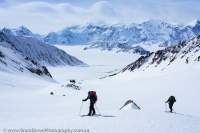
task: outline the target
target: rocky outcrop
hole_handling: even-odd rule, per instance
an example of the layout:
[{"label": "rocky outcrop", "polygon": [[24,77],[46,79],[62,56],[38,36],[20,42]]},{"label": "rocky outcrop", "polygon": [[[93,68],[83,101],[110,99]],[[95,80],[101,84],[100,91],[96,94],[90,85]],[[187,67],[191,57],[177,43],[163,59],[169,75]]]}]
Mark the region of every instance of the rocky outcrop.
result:
[{"label": "rocky outcrop", "polygon": [[164,64],[164,66],[168,66],[175,62],[179,61],[181,62],[185,62],[185,64],[190,64],[188,63],[200,61],[200,36],[198,36],[186,42],[186,41],[181,42],[178,44],[174,46],[169,47],[162,50],[159,50],[150,54],[146,56],[142,56],[134,62],[125,67],[122,71],[122,72],[129,71],[133,71],[137,69],[143,68],[144,70],[149,68],[151,66],[155,67],[159,67],[162,64]]}]

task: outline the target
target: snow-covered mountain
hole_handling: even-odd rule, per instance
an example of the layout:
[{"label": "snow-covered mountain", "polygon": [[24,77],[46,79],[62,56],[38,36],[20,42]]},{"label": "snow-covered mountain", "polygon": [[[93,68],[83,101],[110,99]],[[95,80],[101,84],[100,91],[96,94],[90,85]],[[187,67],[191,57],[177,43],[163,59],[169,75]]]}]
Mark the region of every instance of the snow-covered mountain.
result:
[{"label": "snow-covered mountain", "polygon": [[71,65],[71,66],[84,64],[83,62],[61,50],[53,46],[49,45],[46,44],[35,38],[31,37],[19,36],[15,36],[11,30],[5,28],[0,31],[0,45],[4,47],[9,48],[17,52],[19,52],[24,56],[29,58],[43,65],[50,65],[54,66],[61,65]]},{"label": "snow-covered mountain", "polygon": [[45,66],[42,66],[33,60],[27,57],[25,57],[13,50],[5,47],[0,46],[0,71],[7,72],[15,73],[20,72],[32,73],[36,74],[40,76],[43,76],[52,77],[48,70]]},{"label": "snow-covered mountain", "polygon": [[198,36],[188,41],[181,42],[178,44],[174,46],[169,47],[162,50],[159,50],[150,54],[146,56],[141,56],[139,59],[125,67],[122,71],[122,72],[129,71],[133,71],[137,69],[142,70],[144,71],[148,69],[155,68],[159,70],[163,70],[172,65],[176,65],[174,64],[180,65],[184,65],[197,62],[200,62],[200,36]]},{"label": "snow-covered mountain", "polygon": [[32,35],[30,34],[32,33],[27,30],[26,34],[25,32],[19,32],[17,31],[13,32],[13,30],[7,29],[5,28],[0,31],[0,71],[11,72],[29,72],[34,73],[41,76],[46,76],[51,77],[51,75],[46,67],[47,66],[69,65],[70,66],[80,65],[84,65],[84,63],[78,59],[55,47],[44,43],[34,37],[29,36],[28,34]]},{"label": "snow-covered mountain", "polygon": [[138,45],[142,47],[142,44],[149,45],[170,46],[174,45],[181,41],[190,39],[200,34],[200,21],[196,21],[194,25],[189,25],[187,26],[170,24],[162,21],[156,20],[151,20],[138,24],[131,24],[127,25],[123,24],[109,25],[102,25],[90,24],[83,26],[74,26],[66,28],[59,32],[53,32],[48,34],[44,39],[44,41],[50,44],[72,44],[70,45],[79,44],[88,44],[90,48],[100,48],[110,50],[114,48],[118,48],[123,49],[129,47],[133,47]]},{"label": "snow-covered mountain", "polygon": [[26,27],[24,26],[19,26],[21,27],[10,29],[9,28],[10,32],[12,32],[13,35],[17,36],[30,37],[35,38],[39,40],[43,41],[43,37],[45,37],[39,34],[35,33],[34,33]]},{"label": "snow-covered mountain", "polygon": [[37,34],[32,33],[29,29],[24,26],[19,26],[21,27],[17,28],[11,30],[14,35],[19,36],[27,36],[29,37]]},{"label": "snow-covered mountain", "polygon": [[200,20],[196,20],[193,26],[192,27],[193,32],[197,35],[200,35]]}]

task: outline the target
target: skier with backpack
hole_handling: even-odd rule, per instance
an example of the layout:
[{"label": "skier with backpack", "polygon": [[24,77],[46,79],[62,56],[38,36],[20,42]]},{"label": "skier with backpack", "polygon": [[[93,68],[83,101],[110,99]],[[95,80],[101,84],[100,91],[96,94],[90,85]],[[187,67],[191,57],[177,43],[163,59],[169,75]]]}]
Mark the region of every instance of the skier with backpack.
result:
[{"label": "skier with backpack", "polygon": [[164,102],[169,104],[170,111],[172,114],[173,109],[173,105],[176,101],[175,97],[174,96],[170,96],[166,102]]},{"label": "skier with backpack", "polygon": [[95,104],[97,100],[97,96],[95,91],[89,91],[88,94],[87,98],[82,100],[83,101],[87,101],[89,98],[90,102],[89,111],[88,115],[91,116],[95,115],[96,113],[94,106],[94,104]]}]

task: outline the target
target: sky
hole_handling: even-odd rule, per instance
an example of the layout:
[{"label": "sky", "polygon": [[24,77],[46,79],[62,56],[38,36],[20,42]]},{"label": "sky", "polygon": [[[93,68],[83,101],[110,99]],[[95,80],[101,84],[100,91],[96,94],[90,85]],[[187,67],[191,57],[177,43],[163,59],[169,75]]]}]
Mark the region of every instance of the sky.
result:
[{"label": "sky", "polygon": [[46,34],[49,32],[61,30],[65,27],[75,25],[83,25],[89,23],[102,23],[106,24],[127,23],[140,23],[152,19],[162,20],[167,22],[179,24],[187,24],[200,18],[200,0],[0,0],[0,28],[6,27],[11,28],[15,28],[23,25],[27,27],[33,31],[42,34]]}]

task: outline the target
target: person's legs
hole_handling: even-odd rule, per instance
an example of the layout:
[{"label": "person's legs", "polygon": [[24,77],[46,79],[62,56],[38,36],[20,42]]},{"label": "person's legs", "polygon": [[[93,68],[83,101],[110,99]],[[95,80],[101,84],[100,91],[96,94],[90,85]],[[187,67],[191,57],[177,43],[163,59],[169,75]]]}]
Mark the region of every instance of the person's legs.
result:
[{"label": "person's legs", "polygon": [[95,115],[96,114],[94,106],[95,103],[93,102],[91,102],[91,115]]},{"label": "person's legs", "polygon": [[173,110],[173,104],[171,103],[169,103],[170,112],[174,111]]},{"label": "person's legs", "polygon": [[95,115],[96,113],[94,106],[94,103],[93,106],[93,114],[91,115]]},{"label": "person's legs", "polygon": [[89,111],[88,115],[91,115],[93,110],[93,105],[91,101],[90,104]]}]

